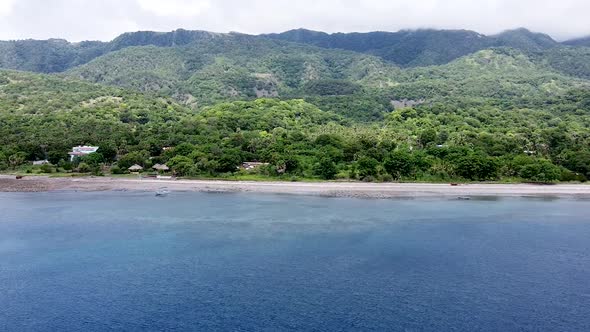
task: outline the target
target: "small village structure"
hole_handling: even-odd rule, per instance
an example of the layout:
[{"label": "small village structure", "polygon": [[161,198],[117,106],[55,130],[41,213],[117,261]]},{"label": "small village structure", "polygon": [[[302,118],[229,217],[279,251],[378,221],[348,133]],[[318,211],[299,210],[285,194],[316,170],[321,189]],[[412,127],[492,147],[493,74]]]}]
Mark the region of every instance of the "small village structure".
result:
[{"label": "small village structure", "polygon": [[143,170],[143,167],[139,165],[136,164],[128,168],[129,171],[133,173],[135,173],[139,172]]},{"label": "small village structure", "polygon": [[99,147],[89,146],[76,146],[78,147],[73,147],[71,152],[67,153],[70,155],[70,161],[75,161],[73,160],[77,157],[81,157],[86,156],[92,153],[94,153],[98,151]]},{"label": "small village structure", "polygon": [[270,164],[269,163],[255,162],[245,162],[238,168],[245,170],[253,170],[258,168],[262,166],[266,166]]},{"label": "small village structure", "polygon": [[171,169],[166,165],[164,164],[155,164],[152,168],[157,171],[160,172],[167,172]]},{"label": "small village structure", "polygon": [[36,166],[48,165],[51,163],[47,160],[41,160],[39,161],[33,161],[33,165]]}]

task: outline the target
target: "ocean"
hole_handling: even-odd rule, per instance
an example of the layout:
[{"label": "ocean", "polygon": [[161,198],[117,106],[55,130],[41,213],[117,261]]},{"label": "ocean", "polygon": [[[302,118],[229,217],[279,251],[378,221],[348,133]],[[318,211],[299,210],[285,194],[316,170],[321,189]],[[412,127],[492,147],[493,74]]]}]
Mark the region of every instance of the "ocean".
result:
[{"label": "ocean", "polygon": [[465,201],[444,198],[379,200],[237,193],[172,193],[166,197],[157,197],[152,193],[120,192],[83,193],[63,192],[55,193],[0,193],[0,331],[421,331],[590,331],[590,200],[535,198],[484,198]]}]

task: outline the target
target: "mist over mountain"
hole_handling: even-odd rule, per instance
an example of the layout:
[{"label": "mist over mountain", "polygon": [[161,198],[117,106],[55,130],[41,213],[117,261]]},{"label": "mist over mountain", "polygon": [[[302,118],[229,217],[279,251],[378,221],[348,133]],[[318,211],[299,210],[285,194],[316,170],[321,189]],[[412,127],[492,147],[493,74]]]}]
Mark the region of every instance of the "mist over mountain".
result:
[{"label": "mist over mountain", "polygon": [[566,41],[562,44],[573,46],[581,46],[590,47],[590,36],[587,37],[579,38]]}]

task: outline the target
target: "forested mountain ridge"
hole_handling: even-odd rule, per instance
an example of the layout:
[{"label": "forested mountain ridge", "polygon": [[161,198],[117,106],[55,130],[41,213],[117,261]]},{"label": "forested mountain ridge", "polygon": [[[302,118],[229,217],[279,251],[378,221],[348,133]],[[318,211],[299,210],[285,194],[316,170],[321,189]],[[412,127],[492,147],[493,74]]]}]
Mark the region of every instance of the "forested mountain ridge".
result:
[{"label": "forested mountain ridge", "polygon": [[463,56],[485,49],[493,47],[508,47],[527,52],[534,51],[540,51],[560,46],[560,44],[547,35],[528,31],[527,29],[522,28],[508,31],[492,36],[488,36],[467,30],[435,30],[431,29],[413,30],[404,30],[397,32],[341,33],[330,34],[302,29],[288,31],[283,33],[263,35],[269,38],[284,40],[315,45],[321,47],[343,49],[372,54],[398,65],[406,67],[413,67],[444,64]]},{"label": "forested mountain ridge", "polygon": [[51,39],[49,40],[29,40],[7,41],[0,41],[0,68],[45,73],[49,73],[62,72],[68,69],[87,62],[106,53],[108,49],[106,48],[107,43],[99,42],[93,42],[71,43],[65,40],[59,39]]},{"label": "forested mountain ridge", "polygon": [[[485,37],[475,32],[463,30],[448,30],[444,31],[430,30],[402,31],[395,33],[384,32],[354,33],[347,34],[343,33],[330,34],[300,29],[278,34],[270,34],[265,37],[309,44],[327,48],[343,49],[372,54],[402,66],[411,66],[415,64],[421,64],[428,65],[445,63],[464,55],[492,46]],[[441,54],[441,49],[445,49],[445,54]]]},{"label": "forested mountain ridge", "polygon": [[[354,120],[369,121],[380,120],[395,107],[424,102],[455,99],[485,100],[489,102],[525,105],[530,101],[553,96],[578,86],[587,85],[586,81],[565,76],[590,77],[590,48],[555,47],[543,52],[531,53],[503,47],[486,49],[457,59],[445,65],[402,69],[378,57],[357,52],[326,48],[241,34],[220,34],[181,30],[171,33],[144,32],[124,34],[112,42],[111,47],[119,49],[68,70],[64,75],[73,78],[135,90],[164,97],[172,97],[178,102],[195,109],[225,101],[248,100],[264,97],[283,98],[304,98],[324,110],[333,112]],[[518,40],[525,44],[530,38],[520,38],[526,31],[516,30],[503,35],[504,39]],[[540,42],[547,40],[548,36],[531,34]],[[62,46],[64,41],[52,41]],[[150,45],[144,46],[127,46],[133,44]]]},{"label": "forested mountain ridge", "polygon": [[[479,51],[471,55],[465,56],[445,65],[413,68],[402,71],[404,77],[399,86],[403,87],[404,83],[410,86],[421,86],[432,87],[429,94],[415,95],[414,98],[433,98],[442,96],[492,98],[511,100],[522,97],[537,98],[542,98],[560,93],[571,88],[581,86],[588,86],[589,81],[569,77],[556,70],[548,64],[519,51],[508,48],[495,48]],[[418,89],[414,92],[422,90]]]},{"label": "forested mountain ridge", "polygon": [[329,99],[331,104],[340,96],[355,96],[356,104],[361,99],[368,119],[374,115],[379,118],[383,112],[390,110],[390,101],[376,96],[371,92],[396,84],[396,78],[402,74],[400,69],[376,57],[348,51],[332,50],[301,44],[266,39],[243,35],[231,34],[224,37],[197,41],[184,46],[168,47],[143,46],[126,48],[100,57],[87,64],[69,70],[64,75],[97,83],[112,85],[173,97],[184,104],[197,108],[219,102],[267,97],[298,98],[308,97],[320,102]]},{"label": "forested mountain ridge", "polygon": [[[251,37],[262,38],[269,38],[315,45],[325,48],[333,48],[371,54],[404,67],[411,67],[443,64],[474,52],[492,47],[510,47],[526,52],[546,50],[564,45],[579,46],[589,46],[585,39],[573,40],[561,44],[544,34],[534,33],[524,29],[510,30],[494,36],[488,36],[467,30],[404,30],[397,32],[343,33],[330,34],[302,29],[276,34],[267,34]],[[204,40],[221,39],[240,33],[217,33],[179,29],[171,32],[142,31],[125,33],[109,42],[88,41],[79,43],[70,43],[62,39],[37,40],[0,41],[0,68],[22,70],[46,73],[61,72],[90,61],[102,55],[129,47],[140,46],[174,47],[187,45]]]},{"label": "forested mountain ridge", "polygon": [[564,42],[565,45],[575,46],[579,46],[590,47],[590,36],[585,37],[569,40]]},{"label": "forested mountain ridge", "polygon": [[185,45],[196,41],[225,35],[201,31],[191,31],[180,29],[170,32],[162,32],[142,31],[125,33],[109,42],[91,41],[72,43],[62,39],[36,40],[29,39],[25,40],[0,41],[0,68],[29,71],[44,73],[52,73],[61,72],[88,62],[102,55],[128,47],[152,45],[160,47],[171,47]]},{"label": "forested mountain ridge", "polygon": [[[458,59],[446,65],[401,69],[376,57],[348,51],[326,49],[302,44],[262,39],[240,34],[219,39],[204,40],[181,47],[165,48],[150,46],[128,48],[108,54],[67,72],[67,76],[97,83],[113,85],[171,97],[191,107],[201,107],[223,101],[251,99],[263,97],[305,98],[323,109],[356,119],[381,119],[383,114],[392,110],[392,103],[405,100],[435,101],[445,98],[464,98],[495,99],[510,102],[517,100],[536,99],[558,94],[574,87],[588,85],[586,81],[569,77],[552,67],[551,59],[532,57],[514,49],[502,48],[484,50]],[[571,60],[565,59],[565,69]],[[564,60],[563,56],[553,60]]]},{"label": "forested mountain ridge", "polygon": [[270,38],[314,45],[326,48],[349,50],[374,55],[401,67],[420,67],[447,64],[457,59],[485,49],[502,47],[516,49],[539,62],[549,65],[552,69],[568,75],[583,78],[590,78],[590,42],[585,38],[559,43],[546,34],[532,32],[523,28],[505,31],[496,35],[488,36],[467,30],[434,30],[430,29],[416,30],[404,30],[397,32],[341,33],[330,34],[303,29],[293,30],[278,34],[268,34],[263,36]]},{"label": "forested mountain ridge", "polygon": [[493,35],[489,37],[492,41],[493,46],[501,46],[518,49],[526,52],[529,51],[540,51],[560,46],[560,44],[547,34],[532,32],[524,28],[517,28],[519,29],[508,30],[496,35]]}]

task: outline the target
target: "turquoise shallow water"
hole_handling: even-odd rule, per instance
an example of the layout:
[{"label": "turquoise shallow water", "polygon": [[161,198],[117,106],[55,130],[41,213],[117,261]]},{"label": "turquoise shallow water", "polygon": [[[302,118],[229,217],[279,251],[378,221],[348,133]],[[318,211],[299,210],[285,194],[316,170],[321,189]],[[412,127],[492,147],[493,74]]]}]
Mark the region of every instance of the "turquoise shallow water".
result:
[{"label": "turquoise shallow water", "polygon": [[108,193],[70,193],[0,194],[0,331],[225,330],[249,331],[312,330],[316,331],[375,330],[442,331],[589,331],[590,325],[590,201],[510,198],[461,201],[444,199],[374,200],[242,194],[174,193],[165,198],[157,198],[151,193],[112,192]]}]

